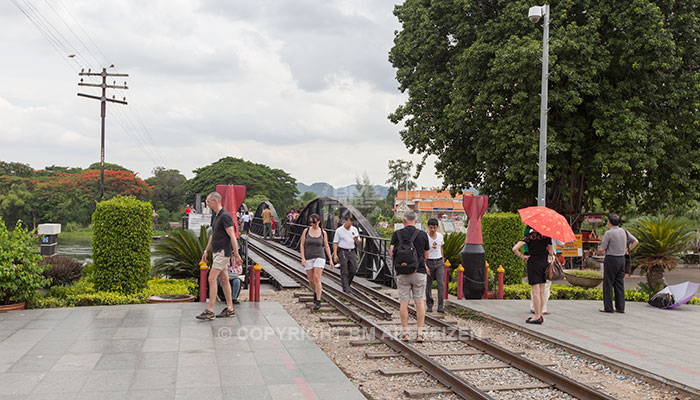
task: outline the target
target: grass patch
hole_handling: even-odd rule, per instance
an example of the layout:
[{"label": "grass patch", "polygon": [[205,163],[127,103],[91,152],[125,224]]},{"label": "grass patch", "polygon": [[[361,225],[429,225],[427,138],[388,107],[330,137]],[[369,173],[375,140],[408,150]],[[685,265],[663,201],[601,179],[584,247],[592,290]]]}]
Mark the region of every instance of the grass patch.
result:
[{"label": "grass patch", "polygon": [[445,308],[447,312],[460,318],[468,320],[480,321],[485,319],[484,317],[470,310],[459,307],[449,306]]},{"label": "grass patch", "polygon": [[573,269],[571,270],[566,270],[566,274],[578,277],[588,278],[601,279],[603,278],[603,276],[600,272],[593,270],[586,269],[582,270],[577,269]]}]

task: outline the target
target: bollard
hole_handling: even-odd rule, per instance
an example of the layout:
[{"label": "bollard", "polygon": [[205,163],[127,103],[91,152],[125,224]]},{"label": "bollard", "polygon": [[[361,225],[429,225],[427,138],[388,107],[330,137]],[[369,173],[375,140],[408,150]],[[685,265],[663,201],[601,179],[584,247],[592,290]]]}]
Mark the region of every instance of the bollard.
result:
[{"label": "bollard", "polygon": [[204,262],[199,262],[200,270],[200,296],[199,301],[204,302],[206,301],[208,277],[207,275],[208,265]]},{"label": "bollard", "polygon": [[488,299],[488,278],[489,266],[488,262],[485,262],[485,273],[484,277],[485,281],[485,286],[484,293],[482,299]]},{"label": "bollard", "polygon": [[255,297],[254,301],[259,303],[260,299],[260,272],[262,268],[259,263],[256,263],[255,267],[254,265],[255,281],[254,285],[255,287]]},{"label": "bollard", "polygon": [[458,299],[458,300],[462,300],[463,298],[463,277],[464,269],[462,265],[460,264],[457,269],[458,273],[457,293]]},{"label": "bollard", "polygon": [[249,278],[249,286],[248,284],[249,290],[249,302],[253,302],[255,298],[255,283],[254,279],[255,275],[254,270],[254,266],[248,266]]},{"label": "bollard", "polygon": [[444,299],[447,300],[448,298],[448,286],[450,270],[451,265],[449,261],[450,260],[446,260],[444,264],[445,265],[444,282]]},{"label": "bollard", "polygon": [[497,268],[498,276],[498,299],[503,300],[504,294],[504,274],[505,270],[504,269],[500,264],[498,270]]}]

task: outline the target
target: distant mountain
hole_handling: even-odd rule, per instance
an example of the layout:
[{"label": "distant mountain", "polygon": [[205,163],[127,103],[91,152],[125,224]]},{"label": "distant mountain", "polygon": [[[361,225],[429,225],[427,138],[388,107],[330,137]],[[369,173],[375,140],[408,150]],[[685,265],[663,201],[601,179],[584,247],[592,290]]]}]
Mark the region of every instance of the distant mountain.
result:
[{"label": "distant mountain", "polygon": [[[308,191],[316,193],[318,197],[325,196],[334,197],[340,199],[352,200],[358,195],[357,192],[356,185],[349,185],[337,188],[335,188],[330,184],[323,182],[318,182],[309,186],[297,181],[297,188],[300,196]],[[375,197],[384,199],[387,196],[389,187],[380,185],[375,185],[373,186]]]}]

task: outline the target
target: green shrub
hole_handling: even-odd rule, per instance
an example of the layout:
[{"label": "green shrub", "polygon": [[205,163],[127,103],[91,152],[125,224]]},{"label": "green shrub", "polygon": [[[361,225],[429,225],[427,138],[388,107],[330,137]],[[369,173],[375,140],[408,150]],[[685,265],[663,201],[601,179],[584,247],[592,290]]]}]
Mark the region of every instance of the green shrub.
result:
[{"label": "green shrub", "polygon": [[594,270],[587,269],[581,270],[575,269],[571,269],[573,270],[566,270],[566,274],[572,275],[578,277],[589,278],[602,279],[603,275],[599,272]]},{"label": "green shrub", "polygon": [[522,280],[525,266],[523,261],[512,252],[513,247],[523,236],[525,226],[522,222],[518,214],[512,213],[490,213],[485,215],[482,220],[482,227],[486,260],[489,264],[489,276],[495,276],[499,265],[505,269],[504,278],[504,284],[519,284]]},{"label": "green shrub", "polygon": [[179,280],[156,278],[149,281],[146,289],[142,293],[144,299],[154,295],[175,294],[188,294],[196,297],[199,296],[199,289],[197,281],[187,280]]},{"label": "green shrub", "polygon": [[38,252],[36,236],[18,221],[13,232],[9,232],[1,217],[0,219],[0,301],[2,305],[31,301],[35,296],[38,289],[45,287],[50,283],[49,279],[43,276],[45,267],[38,265],[38,261],[42,259]]},{"label": "green shrub", "polygon": [[44,275],[51,280],[50,286],[63,285],[69,285],[78,280],[83,275],[83,265],[78,261],[69,257],[54,255],[55,256],[46,257],[38,263],[40,265],[48,268],[44,271]]},{"label": "green shrub", "polygon": [[443,255],[446,261],[449,261],[453,270],[457,268],[461,263],[461,254],[464,246],[466,235],[464,232],[455,232],[444,235]]},{"label": "green shrub", "polygon": [[98,203],[93,218],[93,258],[95,266],[95,286],[98,290],[111,291],[127,294],[135,293],[145,288],[150,274],[150,247],[152,236],[151,216],[153,211],[150,202],[140,201],[130,197],[116,197],[109,200]]},{"label": "green shrub", "polygon": [[210,233],[204,225],[200,229],[200,234],[199,238],[190,230],[178,229],[174,231],[167,237],[160,240],[155,246],[155,250],[154,254],[158,257],[155,261],[151,273],[155,276],[165,276],[175,279],[191,279],[198,280],[200,273],[199,264],[209,239]]}]

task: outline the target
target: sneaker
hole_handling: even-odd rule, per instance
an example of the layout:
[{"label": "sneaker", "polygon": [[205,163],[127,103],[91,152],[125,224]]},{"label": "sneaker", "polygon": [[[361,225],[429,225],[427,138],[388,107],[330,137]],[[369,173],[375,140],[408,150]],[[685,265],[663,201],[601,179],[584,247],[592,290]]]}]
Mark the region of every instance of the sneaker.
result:
[{"label": "sneaker", "polygon": [[224,308],[221,312],[221,313],[216,316],[217,318],[230,317],[235,315],[235,310],[226,308]]},{"label": "sneaker", "polygon": [[426,311],[428,313],[432,313],[432,308],[427,308]]},{"label": "sneaker", "polygon": [[321,301],[318,300],[314,300],[314,305],[313,310],[316,311],[320,310],[321,306]]},{"label": "sneaker", "polygon": [[437,311],[439,313],[445,313],[444,309],[442,309],[438,308]]},{"label": "sneaker", "polygon": [[240,304],[240,302],[238,300],[234,299],[232,300],[233,304]]},{"label": "sneaker", "polygon": [[215,317],[214,313],[208,310],[204,310],[200,315],[196,316],[197,319],[202,320],[207,320],[214,319]]}]

